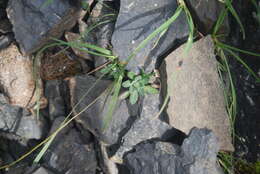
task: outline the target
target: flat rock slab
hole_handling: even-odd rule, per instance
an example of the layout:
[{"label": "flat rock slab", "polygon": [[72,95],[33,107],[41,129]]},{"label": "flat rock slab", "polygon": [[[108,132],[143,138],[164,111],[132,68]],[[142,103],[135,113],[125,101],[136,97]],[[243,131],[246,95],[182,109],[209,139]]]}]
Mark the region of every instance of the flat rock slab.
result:
[{"label": "flat rock slab", "polygon": [[[120,9],[112,39],[113,50],[115,54],[119,55],[119,61],[126,62],[128,58],[131,54],[138,46],[142,41],[146,39],[149,35],[159,27],[168,19],[173,15],[178,5],[177,4],[176,0],[120,0]],[[127,65],[127,69],[138,73],[141,67],[149,71],[153,71],[157,58],[163,54],[171,48],[175,46],[177,41],[182,40],[187,36],[189,32],[186,17],[184,13],[181,13],[177,20],[171,25],[166,33],[162,36],[158,43],[159,35],[150,41]]]},{"label": "flat rock slab", "polygon": [[174,127],[186,133],[188,133],[192,127],[213,129],[213,131],[219,139],[220,143],[220,150],[233,151],[233,146],[231,142],[230,129],[230,125],[228,115],[226,111],[224,96],[224,90],[221,83],[222,83],[219,77],[217,67],[217,62],[214,53],[214,47],[213,42],[210,36],[208,36],[194,43],[188,54],[184,55],[185,44],[173,52],[166,58],[165,63],[161,67],[162,72],[166,70],[166,72],[162,73],[163,82],[167,82],[168,85],[164,84],[162,85],[168,88],[168,92],[170,96],[170,100],[167,108],[167,112],[169,116],[170,124]]},{"label": "flat rock slab", "polygon": [[4,94],[8,97],[10,104],[15,105],[22,107],[30,107],[34,105],[37,99],[35,91],[35,82],[33,74],[33,61],[28,57],[22,56],[18,49],[16,45],[12,44],[7,48],[0,51],[0,87],[2,91],[3,89]]},{"label": "flat rock slab", "polygon": [[14,0],[10,0],[8,5],[7,12],[9,18],[13,26],[13,30],[15,34],[16,41],[20,44],[21,49],[24,54],[30,54],[34,52],[45,44],[49,41],[51,37],[58,38],[62,35],[65,30],[72,28],[75,24],[78,17],[79,9],[76,5],[77,5],[78,1],[71,2],[66,0],[64,1],[57,1],[55,0],[48,4],[45,4],[46,0],[20,0],[18,1]]}]

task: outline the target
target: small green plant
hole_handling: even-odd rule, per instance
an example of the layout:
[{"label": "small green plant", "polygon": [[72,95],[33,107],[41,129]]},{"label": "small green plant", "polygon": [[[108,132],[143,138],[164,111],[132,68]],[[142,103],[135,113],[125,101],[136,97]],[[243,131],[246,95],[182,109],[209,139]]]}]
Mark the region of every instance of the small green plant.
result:
[{"label": "small green plant", "polygon": [[126,76],[130,79],[125,81],[122,84],[123,87],[128,89],[129,90],[125,93],[124,94],[123,98],[128,98],[129,96],[130,102],[131,104],[135,104],[138,100],[139,96],[143,96],[146,94],[154,94],[158,93],[158,90],[150,85],[150,80],[153,75],[153,73],[150,73],[148,74],[143,71],[142,72],[140,75],[136,75],[136,74],[132,72],[128,72]]}]

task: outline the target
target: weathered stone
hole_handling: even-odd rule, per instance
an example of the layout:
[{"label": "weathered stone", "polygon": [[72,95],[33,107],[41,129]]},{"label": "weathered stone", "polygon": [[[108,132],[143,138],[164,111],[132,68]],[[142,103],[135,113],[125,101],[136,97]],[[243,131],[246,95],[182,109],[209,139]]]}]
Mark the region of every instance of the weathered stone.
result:
[{"label": "weathered stone", "polygon": [[[105,121],[107,121],[106,117],[108,113],[109,107],[109,101],[111,101],[111,97],[106,90],[111,83],[111,81],[105,80],[101,80],[97,82],[96,78],[86,75],[81,76],[76,76],[75,78],[71,78],[69,82],[70,91],[71,97],[71,101],[72,107],[77,106],[74,110],[74,114],[77,114],[84,110],[87,106],[94,102],[90,107],[83,112],[80,116],[76,118],[76,121],[81,124],[84,128],[89,130],[100,140],[106,144],[115,144],[119,139],[124,129],[130,126],[128,122],[131,119],[128,110],[127,105],[125,100],[119,100],[111,120],[108,125],[105,129]],[[87,95],[86,94],[87,90],[91,90]],[[95,103],[94,101],[99,97],[100,97]],[[77,105],[78,101],[80,103]],[[83,100],[80,99],[83,97]]]},{"label": "weathered stone", "polygon": [[230,126],[228,115],[225,108],[224,91],[218,74],[217,63],[214,53],[214,47],[213,42],[210,36],[208,36],[194,43],[188,54],[184,54],[185,45],[182,46],[168,56],[165,61],[166,63],[162,65],[161,69],[167,72],[161,73],[162,81],[163,82],[162,86],[167,87],[170,100],[167,108],[167,112],[169,116],[170,124],[174,127],[186,133],[188,133],[192,127],[204,128],[205,127],[213,130],[213,131],[220,140],[220,149],[228,151],[233,151],[233,147],[229,130]]},{"label": "weathered stone", "polygon": [[[17,47],[13,44],[7,48],[0,51],[0,89],[2,89],[5,95],[8,97],[10,104],[15,105],[22,107],[29,107],[27,108],[33,107],[37,99],[37,95],[42,96],[42,87],[39,83],[39,91],[40,95],[35,93],[35,87],[36,89],[35,82],[33,72],[33,62],[29,57],[25,57],[21,55]],[[45,97],[41,97],[43,101]]]},{"label": "weathered stone", "polygon": [[[177,0],[121,0],[120,5],[120,9],[112,39],[113,50],[115,54],[119,55],[119,60],[123,62],[127,61],[128,58],[143,40],[144,40],[154,31],[158,28],[168,19],[173,15],[178,5],[176,1]],[[175,22],[171,25],[166,33],[160,38],[159,35],[147,43],[147,45],[139,51],[135,57],[131,59],[127,66],[127,69],[138,73],[141,67],[147,71],[151,71],[155,68],[155,64],[157,60],[157,58],[161,56],[172,48],[176,46],[177,42],[187,37],[189,33],[186,16],[182,12]]]},{"label": "weathered stone", "polygon": [[90,71],[88,70],[91,69],[87,66],[84,66],[84,70],[82,65],[81,62],[75,59],[72,59],[68,56],[70,55],[63,52],[65,51],[61,51],[61,52],[55,54],[47,53],[41,60],[41,76],[43,80],[51,80],[60,79],[76,75],[81,73],[84,71]]},{"label": "weathered stone", "polygon": [[219,165],[217,163],[217,154],[219,150],[219,142],[213,132],[207,129],[203,129],[193,128],[190,132],[189,136],[184,141],[181,147],[185,155],[193,162],[191,164],[190,162],[186,168],[187,169],[187,173],[194,174],[223,174],[223,172]]},{"label": "weathered stone", "polygon": [[0,131],[5,131],[3,132],[9,133],[28,139],[39,139],[41,138],[43,134],[44,122],[41,120],[37,120],[35,116],[32,115],[27,111],[22,108],[16,106],[12,106],[8,104],[5,98],[1,93],[0,96]]},{"label": "weathered stone", "polygon": [[182,160],[183,152],[182,152],[180,147],[179,146],[168,143],[162,142],[153,142],[149,143],[141,144],[134,148],[135,152],[127,154],[125,158],[126,164],[129,169],[130,169],[131,173],[132,174],[185,174],[189,174],[185,172],[184,166],[182,166]]},{"label": "weathered stone", "polygon": [[[207,34],[209,34],[212,30],[215,24],[219,17],[221,10],[225,7],[224,3],[221,2],[217,0],[212,0],[208,1],[202,0],[189,0],[188,2],[187,0],[188,7],[189,7],[192,14],[193,19],[194,19],[196,24],[197,24],[199,31],[206,35]],[[229,30],[229,28],[227,18],[224,20],[224,24],[226,24],[220,28],[222,31],[223,33],[225,30],[225,34],[228,34]]]},{"label": "weathered stone", "polygon": [[143,107],[142,111],[140,115],[140,119],[136,120],[133,124],[129,130],[123,137],[121,141],[122,144],[120,146],[116,153],[112,158],[115,162],[120,163],[122,162],[123,155],[127,152],[131,150],[136,145],[144,141],[151,139],[160,139],[165,140],[170,137],[176,135],[177,131],[172,127],[171,126],[155,117],[158,112],[159,112],[160,108],[160,104],[159,95],[149,95],[144,97],[143,104],[142,108]]},{"label": "weathered stone", "polygon": [[45,96],[47,97],[48,101],[48,110],[50,119],[53,120],[58,117],[61,116],[65,116],[66,114],[65,102],[63,98],[62,97],[62,92],[60,86],[63,85],[63,82],[59,80],[50,80],[52,81],[47,81],[45,85]]},{"label": "weathered stone", "polygon": [[31,54],[44,45],[49,42],[52,37],[57,38],[61,36],[65,30],[72,28],[75,24],[78,17],[79,8],[78,7],[78,0],[74,2],[66,1],[52,1],[52,3],[44,4],[47,1],[43,0],[22,0],[18,1],[14,0],[10,0],[8,5],[7,12],[9,18],[13,26],[13,30],[15,34],[15,38],[20,45],[22,52],[26,54]]},{"label": "weathered stone", "polygon": [[189,137],[185,139],[184,144],[180,147],[171,143],[161,142],[154,141],[140,144],[135,147],[133,152],[131,152],[125,155],[124,159],[128,168],[129,168],[132,174],[197,174],[223,174],[223,172],[220,168],[217,162],[218,143],[216,138],[211,131],[203,129],[193,129]]},{"label": "weathered stone", "polygon": [[89,142],[84,142],[81,140],[81,136],[75,129],[71,129],[68,133],[69,134],[64,135],[62,141],[61,139],[57,140],[54,140],[52,144],[49,148],[44,161],[50,168],[54,169],[60,173],[73,174],[94,174],[96,173],[97,165],[97,161],[93,143]]}]

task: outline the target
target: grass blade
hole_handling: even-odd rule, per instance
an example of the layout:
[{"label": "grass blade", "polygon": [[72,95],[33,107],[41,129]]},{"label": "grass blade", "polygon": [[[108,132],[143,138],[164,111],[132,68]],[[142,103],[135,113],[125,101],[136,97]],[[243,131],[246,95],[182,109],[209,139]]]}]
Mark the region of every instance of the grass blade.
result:
[{"label": "grass blade", "polygon": [[238,23],[241,29],[242,33],[243,39],[245,39],[245,30],[241,21],[237,13],[233,7],[232,4],[231,0],[225,0],[226,7],[227,7],[230,12],[236,20]]},{"label": "grass blade", "polygon": [[225,51],[229,52],[235,59],[243,65],[252,76],[254,76],[254,78],[258,81],[256,82],[260,82],[260,78],[258,76],[245,62],[236,54],[231,50],[229,49],[225,49]]},{"label": "grass blade", "polygon": [[183,7],[179,6],[176,10],[173,16],[170,18],[158,28],[153,32],[137,46],[137,47],[128,58],[127,60],[127,64],[133,57],[135,57],[138,52],[147,45],[148,42],[150,41],[156,36],[160,33],[164,31],[165,29],[169,29],[168,28],[177,18],[181,13],[183,9]]},{"label": "grass blade", "polygon": [[122,84],[121,86],[123,79],[123,75],[120,75],[117,81],[116,81],[114,86],[113,95],[110,101],[108,108],[108,112],[105,117],[102,130],[105,131],[106,131],[112,119],[114,111],[117,105],[119,95],[120,91]]}]

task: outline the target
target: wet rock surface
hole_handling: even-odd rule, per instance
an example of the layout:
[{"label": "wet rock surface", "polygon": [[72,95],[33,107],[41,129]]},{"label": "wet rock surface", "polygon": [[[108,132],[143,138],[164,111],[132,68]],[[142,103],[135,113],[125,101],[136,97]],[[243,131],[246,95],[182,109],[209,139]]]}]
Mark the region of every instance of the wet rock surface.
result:
[{"label": "wet rock surface", "polygon": [[[78,9],[77,5],[78,1],[73,2],[73,4],[68,1],[54,1],[46,5],[44,0],[33,0],[35,1],[27,0],[18,1],[14,0],[10,0],[8,5],[7,12],[9,18],[13,26],[13,30],[15,34],[16,41],[20,44],[21,49],[23,53],[28,54],[32,53],[41,47],[49,41],[52,37],[56,38],[61,36],[65,30],[72,28],[75,25],[79,9]],[[25,39],[24,36],[28,36]]]},{"label": "wet rock surface", "polygon": [[[186,45],[180,47],[165,59],[166,71],[163,82],[167,82],[168,92],[171,97],[167,108],[170,124],[176,128],[181,130],[186,133],[188,133],[192,127],[207,128],[212,129],[220,141],[220,149],[227,151],[233,151],[233,145],[231,144],[230,127],[229,119],[226,110],[223,89],[218,73],[217,64],[214,53],[214,45],[210,35],[194,43],[193,46],[187,55],[184,55],[183,51]],[[164,69],[163,65],[161,69]]]},{"label": "wet rock surface", "polygon": [[206,129],[198,129],[196,128],[191,130],[189,137],[185,139],[181,147],[170,143],[156,141],[144,143],[136,146],[134,151],[127,154],[124,158],[126,160],[126,164],[129,168],[132,174],[140,174],[138,173],[147,174],[176,174],[180,173],[191,174],[223,174],[221,168],[217,165],[216,160],[216,156],[219,149],[217,139],[212,132]]},{"label": "wet rock surface", "polygon": [[[119,56],[119,61],[126,62],[128,58],[143,40],[147,38],[153,31],[165,22],[168,18],[172,16],[177,7],[177,3],[176,0],[144,0],[140,1],[136,0],[122,0],[120,3],[120,9],[112,39],[113,50],[115,54]],[[136,72],[140,72],[140,68],[144,68],[148,71],[152,71],[155,67],[156,59],[161,56],[169,50],[169,49],[177,46],[177,42],[183,39],[188,36],[188,26],[185,19],[184,13],[182,13],[178,19],[171,25],[165,35],[160,38],[158,36],[153,39],[140,51],[137,54],[127,65],[127,69]]]}]

